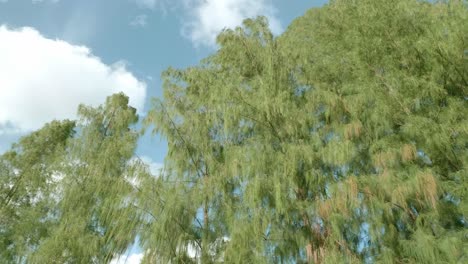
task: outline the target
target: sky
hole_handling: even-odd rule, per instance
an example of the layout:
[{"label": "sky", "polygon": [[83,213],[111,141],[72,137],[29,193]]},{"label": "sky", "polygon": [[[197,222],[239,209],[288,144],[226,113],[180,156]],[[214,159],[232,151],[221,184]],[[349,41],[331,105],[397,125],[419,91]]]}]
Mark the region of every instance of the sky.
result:
[{"label": "sky", "polygon": [[[201,59],[216,51],[215,36],[224,28],[233,28],[241,24],[243,19],[263,15],[269,19],[272,33],[280,35],[295,18],[305,13],[309,8],[323,5],[325,0],[96,0],[0,0],[0,154],[5,151],[22,136],[40,128],[46,123],[56,119],[75,119],[78,104],[82,103],[95,106],[102,104],[107,96],[122,91],[129,96],[131,105],[136,107],[140,116],[144,116],[151,106],[151,98],[162,96],[162,84],[160,74],[169,67],[182,68],[197,64]],[[160,168],[167,150],[166,142],[159,137],[147,134],[140,139],[137,149],[137,155],[150,164],[153,170]],[[130,257],[121,263],[139,263],[142,254],[132,251]]]}]

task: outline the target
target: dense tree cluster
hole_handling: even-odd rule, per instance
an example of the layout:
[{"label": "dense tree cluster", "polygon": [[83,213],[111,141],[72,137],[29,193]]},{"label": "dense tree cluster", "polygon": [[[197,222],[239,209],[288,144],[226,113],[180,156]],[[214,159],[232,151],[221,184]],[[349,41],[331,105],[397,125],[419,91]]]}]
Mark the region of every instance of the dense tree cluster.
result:
[{"label": "dense tree cluster", "polygon": [[144,165],[132,157],[138,136],[131,128],[139,120],[124,94],[110,97],[104,106],[98,108],[80,107],[80,121],[54,122],[24,138],[0,158],[0,262],[105,263],[122,253],[138,237],[145,263],[461,263],[468,261],[468,205],[466,198],[468,183],[468,6],[467,0],[435,1],[399,0],[334,0],[323,7],[309,10],[305,15],[295,20],[281,36],[273,36],[264,17],[246,20],[242,27],[223,31],[218,37],[219,50],[196,66],[181,70],[169,69],[164,73],[164,99],[154,100],[152,109],[144,120],[145,127],[164,137],[169,145],[164,171],[159,175],[150,175]]}]

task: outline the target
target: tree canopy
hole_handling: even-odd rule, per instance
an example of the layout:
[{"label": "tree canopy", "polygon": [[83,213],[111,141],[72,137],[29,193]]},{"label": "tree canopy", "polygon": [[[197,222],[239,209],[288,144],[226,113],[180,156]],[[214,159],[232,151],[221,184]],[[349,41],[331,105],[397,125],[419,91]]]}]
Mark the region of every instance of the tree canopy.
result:
[{"label": "tree canopy", "polygon": [[101,263],[108,262],[118,254],[123,252],[135,240],[136,232],[135,228],[140,216],[128,202],[135,190],[132,184],[138,165],[131,161],[139,134],[129,128],[138,120],[135,109],[128,106],[128,98],[121,93],[108,98],[106,105],[95,108],[80,105],[79,112],[80,119],[76,122],[69,121],[55,122],[45,125],[42,129],[23,138],[11,150],[0,157],[2,208],[0,218],[0,263]]},{"label": "tree canopy", "polygon": [[[292,24],[279,38],[272,35],[264,18],[246,20],[243,27],[225,31],[218,36],[219,50],[196,66],[181,70],[171,69],[165,72],[165,100],[156,101],[147,122],[168,139],[169,147],[166,166],[168,173],[165,183],[170,190],[164,197],[171,204],[156,212],[164,217],[152,224],[162,233],[148,232],[162,240],[150,240],[148,249],[182,248],[195,241],[204,263],[220,261],[243,263],[298,262],[329,263],[372,262],[453,263],[466,261],[466,203],[463,199],[467,189],[468,133],[467,107],[468,83],[468,9],[465,1],[440,2],[364,0],[360,1],[332,1],[324,7],[310,10]],[[164,258],[173,259],[185,251],[163,250]],[[187,222],[173,223],[175,217]],[[165,234],[169,222],[172,231]]]},{"label": "tree canopy", "polygon": [[404,0],[334,0],[320,8],[314,8],[295,20],[280,37],[272,34],[264,17],[245,20],[242,27],[224,30],[217,38],[219,49],[197,65],[183,69],[169,69],[164,72],[164,98],[154,100],[151,110],[143,121],[144,126],[167,140],[168,151],[162,173],[154,176],[134,154],[139,134],[134,131],[138,118],[123,94],[110,96],[105,105],[97,108],[80,106],[78,121],[56,121],[23,138],[0,158],[0,263],[106,263],[125,251],[137,237],[146,263],[461,263],[468,262],[467,213],[468,161],[468,2],[464,0],[430,1]]}]

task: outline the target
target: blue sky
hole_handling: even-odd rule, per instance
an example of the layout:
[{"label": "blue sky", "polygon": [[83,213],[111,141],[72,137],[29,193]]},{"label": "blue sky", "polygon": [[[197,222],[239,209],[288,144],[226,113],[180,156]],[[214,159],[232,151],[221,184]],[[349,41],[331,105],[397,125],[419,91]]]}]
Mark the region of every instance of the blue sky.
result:
[{"label": "blue sky", "polygon": [[[311,7],[323,5],[323,0],[145,0],[0,0],[0,154],[21,136],[41,127],[44,123],[54,119],[75,118],[76,108],[79,103],[97,105],[104,102],[105,97],[115,92],[123,91],[130,96],[130,100],[142,116],[148,110],[151,98],[162,94],[160,75],[168,66],[182,68],[196,64],[207,55],[216,51],[214,39],[221,28],[238,26],[244,18],[262,15],[269,17],[273,32],[279,34],[286,29],[290,22]],[[163,162],[167,148],[165,142],[146,135],[139,142],[137,153],[156,168]]]},{"label": "blue sky", "polygon": [[[43,123],[55,118],[73,118],[78,100],[91,105],[102,103],[105,96],[117,91],[123,90],[131,96],[138,98],[140,114],[148,110],[150,98],[154,96],[161,96],[161,86],[160,73],[170,66],[180,68],[196,64],[202,58],[215,51],[214,38],[221,28],[237,26],[246,16],[267,15],[272,22],[273,31],[280,34],[292,20],[314,6],[322,5],[326,1],[286,0],[113,0],[0,0],[0,44],[0,56],[3,52],[11,59],[0,63],[0,101],[4,106],[0,107],[0,152],[4,151],[20,136],[40,127]],[[163,161],[166,150],[165,143],[156,138],[145,136],[139,144],[138,155],[146,156],[159,163]],[[84,74],[80,65],[86,58],[101,61],[101,67],[120,75],[129,74],[134,78],[133,82],[113,80],[105,81],[106,76],[94,75],[92,65]],[[140,86],[146,94],[138,96],[124,85]],[[60,41],[70,45],[69,49],[61,52],[57,51],[56,44]],[[35,57],[34,53],[43,54],[31,62],[25,54],[25,49]],[[87,53],[79,55],[73,49],[79,47],[88,49]],[[61,76],[66,76],[66,80],[53,81]],[[48,39],[51,43],[35,44]],[[27,34],[37,36],[20,37]],[[95,83],[91,83],[93,78],[98,79]],[[52,57],[58,57],[52,63]],[[29,69],[22,69],[27,64]],[[20,77],[22,81],[13,80]],[[11,37],[15,33],[19,36]]]}]

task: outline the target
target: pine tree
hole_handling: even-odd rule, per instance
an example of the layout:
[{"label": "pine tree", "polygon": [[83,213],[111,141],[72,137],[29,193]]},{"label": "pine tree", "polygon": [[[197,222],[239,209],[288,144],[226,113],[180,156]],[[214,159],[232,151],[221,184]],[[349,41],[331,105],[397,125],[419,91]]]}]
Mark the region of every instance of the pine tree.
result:
[{"label": "pine tree", "polygon": [[132,165],[130,161],[134,153],[138,136],[130,127],[138,121],[136,110],[128,105],[128,97],[122,94],[115,94],[107,99],[106,104],[97,108],[80,106],[78,111],[80,118],[78,123],[76,136],[68,144],[67,154],[62,161],[62,171],[63,177],[60,182],[57,225],[46,239],[41,242],[37,250],[31,257],[32,263],[44,263],[52,261],[59,263],[105,263],[122,253],[133,243],[136,235],[136,229],[139,219],[138,214],[133,206],[131,198],[135,190],[132,184]]},{"label": "pine tree", "polygon": [[[452,1],[433,3],[410,1],[335,1],[322,10],[312,10],[293,24],[284,39],[290,42],[289,47],[298,46],[303,48],[297,50],[289,49],[303,72],[304,84],[330,96],[321,95],[313,104],[340,111],[326,117],[337,124],[335,131],[341,131],[341,143],[349,141],[354,150],[355,162],[347,164],[350,175],[357,176],[357,185],[363,221],[369,228],[363,254],[373,260],[391,263],[402,261],[421,263],[454,263],[466,258],[466,226],[466,201],[462,201],[466,191],[467,141],[467,85],[468,67],[466,54],[468,33],[467,7],[464,1]],[[299,45],[304,42],[298,30],[309,33],[307,45]]]},{"label": "pine tree", "polygon": [[79,109],[80,120],[76,122],[68,121],[50,123],[40,130],[25,137],[8,152],[1,156],[0,163],[2,198],[0,261],[6,263],[105,263],[122,253],[134,242],[140,221],[140,214],[136,206],[135,193],[139,174],[143,178],[146,173],[142,163],[132,161],[139,134],[130,128],[138,121],[136,110],[128,105],[128,97],[122,94],[117,94],[108,98],[105,105],[95,108],[81,105]]},{"label": "pine tree", "polygon": [[34,250],[42,239],[48,236],[52,227],[57,223],[48,216],[55,214],[55,202],[54,191],[58,184],[56,180],[58,163],[65,152],[67,141],[73,136],[74,122],[70,121],[59,122],[55,121],[46,125],[41,129],[24,137],[7,152],[0,156],[0,263],[24,263],[26,256]]},{"label": "pine tree", "polygon": [[[152,185],[162,190],[157,199],[167,203],[161,207],[150,204],[157,216],[151,227],[154,231],[144,239],[145,249],[161,250],[165,257],[173,260],[195,241],[202,254],[202,263],[215,262],[221,258],[227,262],[243,263],[296,262],[318,263],[367,262],[456,263],[466,259],[466,178],[468,154],[467,114],[468,46],[468,11],[465,1],[450,1],[433,3],[418,1],[337,1],[318,9],[313,9],[294,22],[282,36],[273,38],[264,19],[246,20],[243,27],[223,32],[218,38],[220,49],[197,66],[182,70],[169,69],[165,74],[165,101],[157,101],[146,121],[168,140],[167,175]],[[224,239],[221,255],[206,249]]]}]

